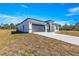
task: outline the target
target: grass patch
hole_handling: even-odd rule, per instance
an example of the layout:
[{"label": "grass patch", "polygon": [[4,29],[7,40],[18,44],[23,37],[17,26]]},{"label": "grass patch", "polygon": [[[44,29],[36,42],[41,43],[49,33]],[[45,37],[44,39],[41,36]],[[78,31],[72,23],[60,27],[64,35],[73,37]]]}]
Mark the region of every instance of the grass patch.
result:
[{"label": "grass patch", "polygon": [[67,55],[65,56],[70,55],[78,55],[79,57],[79,46],[74,45],[67,43],[66,43],[62,41],[57,40],[49,38],[34,34],[21,33],[17,34],[19,33],[14,34],[10,34],[12,33],[10,32],[14,30],[0,30],[0,55],[4,55],[8,56],[6,55],[12,56],[10,55],[14,56],[18,55],[18,56],[22,55],[20,56],[33,56],[31,55],[38,56],[63,56]]},{"label": "grass patch", "polygon": [[58,33],[68,35],[74,36],[78,36],[79,38],[79,31],[60,31],[56,33]]}]

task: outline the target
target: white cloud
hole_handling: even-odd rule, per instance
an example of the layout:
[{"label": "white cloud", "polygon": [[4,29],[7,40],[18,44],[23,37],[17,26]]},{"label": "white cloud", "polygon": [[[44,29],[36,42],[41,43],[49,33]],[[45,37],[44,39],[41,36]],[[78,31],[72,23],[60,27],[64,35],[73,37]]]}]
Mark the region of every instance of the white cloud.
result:
[{"label": "white cloud", "polygon": [[67,24],[69,24],[69,22],[67,21],[56,21],[55,23],[62,25]]},{"label": "white cloud", "polygon": [[19,5],[24,8],[28,8],[28,6],[24,5]]},{"label": "white cloud", "polygon": [[14,17],[2,14],[0,14],[0,17],[4,17],[9,18],[7,17],[11,18],[15,18]]},{"label": "white cloud", "polygon": [[76,14],[74,14],[68,14],[65,16],[72,16]]},{"label": "white cloud", "polygon": [[79,15],[79,7],[75,7],[75,8],[68,9],[69,13],[70,14],[65,15],[68,16]]},{"label": "white cloud", "polygon": [[18,23],[22,21],[23,19],[24,21],[24,17],[20,16],[11,16],[3,14],[0,14],[0,24],[4,23],[2,24],[9,23],[7,24],[14,23]]},{"label": "white cloud", "polygon": [[60,21],[56,21],[54,22],[61,25],[68,24],[69,25],[74,22],[73,20],[69,20],[65,21],[66,20],[58,20]]},{"label": "white cloud", "polygon": [[79,7],[77,7],[69,9],[70,12],[74,13],[75,12],[79,12]]}]

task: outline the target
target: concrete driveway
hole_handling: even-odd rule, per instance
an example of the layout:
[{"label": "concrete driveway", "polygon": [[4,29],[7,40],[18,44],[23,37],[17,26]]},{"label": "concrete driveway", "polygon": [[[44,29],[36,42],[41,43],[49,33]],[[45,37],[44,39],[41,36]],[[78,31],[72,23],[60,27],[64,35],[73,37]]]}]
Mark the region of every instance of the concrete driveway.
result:
[{"label": "concrete driveway", "polygon": [[52,38],[63,41],[69,43],[76,45],[79,45],[79,37],[71,36],[67,35],[59,34],[52,32],[36,32],[33,34],[36,34],[48,37]]}]

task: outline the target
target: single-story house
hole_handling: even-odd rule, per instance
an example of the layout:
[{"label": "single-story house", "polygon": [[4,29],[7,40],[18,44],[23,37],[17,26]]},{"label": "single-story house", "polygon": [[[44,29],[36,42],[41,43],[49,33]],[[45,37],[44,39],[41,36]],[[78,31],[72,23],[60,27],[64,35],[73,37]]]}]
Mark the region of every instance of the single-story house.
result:
[{"label": "single-story house", "polygon": [[31,18],[28,18],[26,19],[22,22],[18,24],[16,29],[18,30],[16,31],[22,32],[26,32],[30,33],[35,32],[54,32],[59,31],[59,24],[53,23],[55,22],[51,20],[45,21],[43,21]]}]

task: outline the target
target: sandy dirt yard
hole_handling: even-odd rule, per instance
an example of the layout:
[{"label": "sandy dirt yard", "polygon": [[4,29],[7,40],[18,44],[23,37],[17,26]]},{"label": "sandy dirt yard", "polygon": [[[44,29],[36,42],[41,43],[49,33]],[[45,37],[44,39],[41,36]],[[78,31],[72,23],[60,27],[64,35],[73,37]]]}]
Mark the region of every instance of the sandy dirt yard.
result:
[{"label": "sandy dirt yard", "polygon": [[34,56],[32,55],[37,56],[72,56],[70,55],[77,56],[78,55],[79,57],[79,46],[74,45],[61,41],[55,39],[49,38],[34,34],[22,33],[17,33],[11,34],[11,31],[13,30],[0,30],[0,55],[5,56]]}]

